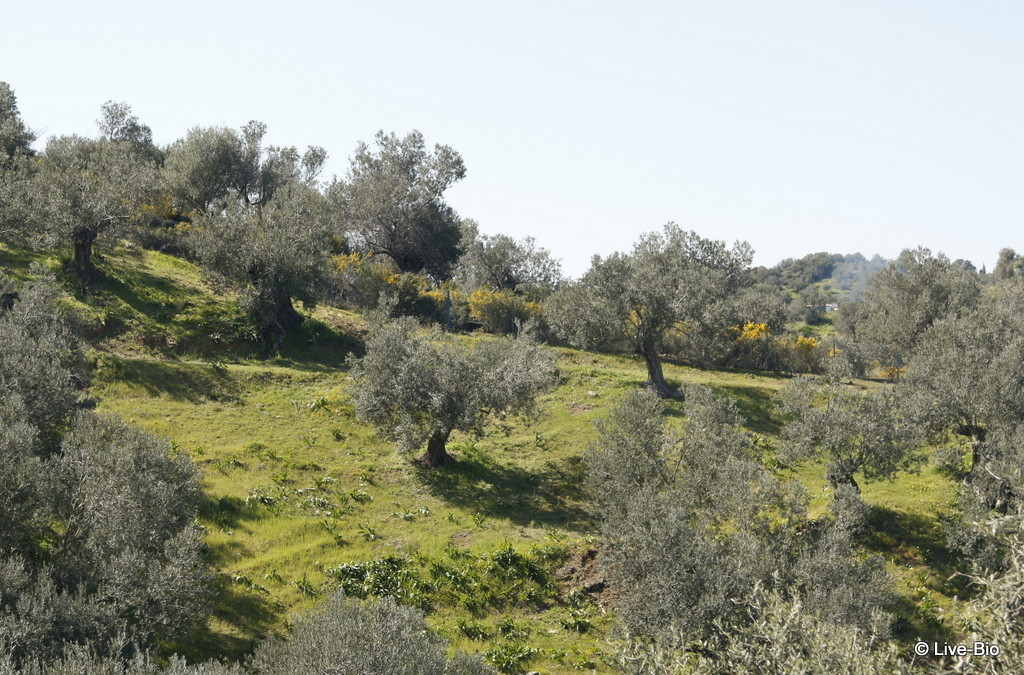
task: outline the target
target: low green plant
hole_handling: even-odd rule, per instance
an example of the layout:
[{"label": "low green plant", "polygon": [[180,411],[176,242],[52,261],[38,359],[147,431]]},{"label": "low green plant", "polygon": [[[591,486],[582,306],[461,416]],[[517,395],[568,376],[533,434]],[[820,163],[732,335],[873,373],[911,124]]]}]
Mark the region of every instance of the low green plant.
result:
[{"label": "low green plant", "polygon": [[514,642],[507,642],[495,648],[485,651],[485,659],[493,664],[500,672],[516,674],[524,671],[523,664],[540,654],[540,650]]},{"label": "low green plant", "polygon": [[475,641],[480,641],[489,639],[493,636],[493,632],[489,630],[478,622],[473,620],[458,620],[456,624],[460,631],[468,638]]}]

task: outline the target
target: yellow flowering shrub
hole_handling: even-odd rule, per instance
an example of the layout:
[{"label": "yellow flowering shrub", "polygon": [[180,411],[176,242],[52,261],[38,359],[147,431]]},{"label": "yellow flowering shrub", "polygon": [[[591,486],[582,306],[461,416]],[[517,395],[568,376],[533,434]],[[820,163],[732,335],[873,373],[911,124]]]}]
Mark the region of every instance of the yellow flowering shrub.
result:
[{"label": "yellow flowering shrub", "polygon": [[523,322],[540,316],[541,308],[539,303],[527,300],[509,291],[494,291],[487,289],[477,289],[470,294],[468,298],[469,314],[471,319],[480,322],[489,332],[512,332],[514,322]]},{"label": "yellow flowering shrub", "polygon": [[819,346],[819,341],[813,337],[797,336],[794,347],[799,351],[809,352],[818,348]]},{"label": "yellow flowering shrub", "polygon": [[737,338],[738,341],[758,341],[767,338],[770,333],[767,323],[746,322],[741,329],[739,326],[733,327],[739,334]]}]

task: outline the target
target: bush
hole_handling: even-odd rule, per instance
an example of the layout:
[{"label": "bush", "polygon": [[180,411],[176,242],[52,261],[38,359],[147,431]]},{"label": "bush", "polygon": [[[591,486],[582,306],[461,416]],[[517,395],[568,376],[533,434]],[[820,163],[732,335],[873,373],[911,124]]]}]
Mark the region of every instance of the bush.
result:
[{"label": "bush", "polygon": [[480,322],[489,333],[516,333],[516,325],[539,319],[541,314],[541,307],[538,303],[529,301],[510,291],[493,291],[485,289],[478,289],[469,295],[468,301],[470,317],[474,321]]},{"label": "bush", "polygon": [[620,653],[619,664],[626,673],[694,673],[720,675],[739,673],[827,673],[855,675],[874,673],[908,674],[915,671],[899,657],[896,647],[882,635],[823,617],[804,608],[798,596],[787,600],[784,594],[758,585],[742,603],[746,628],[738,631],[735,626],[719,621],[710,636],[694,644],[685,644],[684,633],[675,629],[672,638],[659,642],[632,640]]},{"label": "bush", "polygon": [[271,639],[258,647],[249,665],[260,675],[291,675],[295,673],[323,673],[381,675],[481,674],[493,672],[478,659],[460,654],[448,660],[443,640],[429,632],[419,612],[388,599],[364,604],[336,592],[325,604],[295,627],[288,640]]}]

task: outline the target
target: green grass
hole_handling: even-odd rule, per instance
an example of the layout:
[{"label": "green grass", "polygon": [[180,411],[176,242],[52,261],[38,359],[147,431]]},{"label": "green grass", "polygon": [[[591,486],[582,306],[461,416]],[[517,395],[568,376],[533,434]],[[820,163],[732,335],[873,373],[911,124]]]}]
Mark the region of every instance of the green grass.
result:
[{"label": "green grass", "polygon": [[[190,455],[202,472],[204,495],[199,516],[217,583],[210,621],[179,644],[168,646],[192,658],[242,658],[257,642],[315,604],[340,584],[336,569],[395,558],[399,560],[410,601],[428,609],[428,622],[456,647],[489,655],[493,662],[544,672],[610,671],[612,614],[601,609],[562,568],[578,562],[596,546],[598,526],[582,488],[582,455],[596,436],[595,424],[631,390],[647,380],[643,362],[631,356],[558,349],[559,385],[540,399],[540,418],[492,426],[482,438],[454,434],[449,447],[457,462],[438,470],[425,471],[355,419],[349,395],[348,354],[359,352],[362,324],[357,314],[319,307],[274,358],[261,357],[249,323],[231,296],[215,292],[194,266],[171,256],[119,247],[100,263],[106,278],[87,292],[68,286],[68,302],[82,317],[94,348],[92,393],[100,409],[171,440],[176,450]],[[957,601],[968,590],[952,576],[963,564],[945,549],[941,523],[952,511],[954,482],[930,466],[920,472],[862,486],[865,499],[874,509],[862,552],[886,556],[899,598],[900,638],[911,641],[919,635],[944,639],[955,630]],[[748,426],[770,452],[782,427],[774,397],[789,378],[751,373],[701,370],[668,361],[664,371],[671,385],[701,384],[735,400]],[[830,498],[821,464],[806,464],[779,471],[782,477],[805,484],[813,516],[826,515]],[[500,552],[509,550],[537,566],[537,578],[513,587],[489,566]],[[26,280],[31,261],[59,268],[53,257],[0,248],[0,267],[13,278]],[[485,600],[474,600],[459,583],[486,590]],[[672,424],[680,423],[681,403],[669,402]]]}]

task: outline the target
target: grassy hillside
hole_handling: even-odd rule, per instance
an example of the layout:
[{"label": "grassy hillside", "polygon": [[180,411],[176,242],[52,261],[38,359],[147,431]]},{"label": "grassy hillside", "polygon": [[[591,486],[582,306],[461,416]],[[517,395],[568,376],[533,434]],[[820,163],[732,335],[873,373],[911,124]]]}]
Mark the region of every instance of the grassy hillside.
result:
[{"label": "grassy hillside", "polygon": [[[137,426],[166,437],[201,468],[205,493],[200,517],[218,584],[210,624],[174,648],[193,658],[242,657],[261,638],[277,630],[339,586],[351,594],[392,593],[428,611],[428,622],[459,648],[482,652],[509,673],[524,669],[546,672],[610,671],[613,589],[604,588],[594,562],[597,526],[582,489],[582,454],[596,435],[594,423],[646,377],[643,363],[630,357],[558,349],[559,386],[542,397],[540,418],[492,427],[483,438],[454,435],[450,447],[458,462],[432,472],[421,469],[353,417],[345,357],[359,349],[360,316],[340,310],[319,307],[278,357],[261,359],[253,344],[251,326],[229,296],[210,287],[191,264],[159,253],[119,248],[101,264],[107,278],[87,293],[69,286],[67,302],[80,314],[93,346],[94,376],[90,391],[101,411],[118,414]],[[950,513],[954,485],[930,466],[892,482],[864,485],[864,497],[874,508],[866,549],[886,555],[899,587],[900,636],[943,638],[956,627],[953,596],[964,591],[949,579],[956,564],[942,546],[941,520]],[[746,373],[705,371],[666,363],[669,382],[705,384],[735,400],[769,454],[781,427],[772,397],[787,379]],[[814,514],[825,513],[829,497],[821,466],[778,467],[780,474],[805,483]],[[0,248],[0,270],[24,278],[32,261],[55,267],[55,259]]]}]

